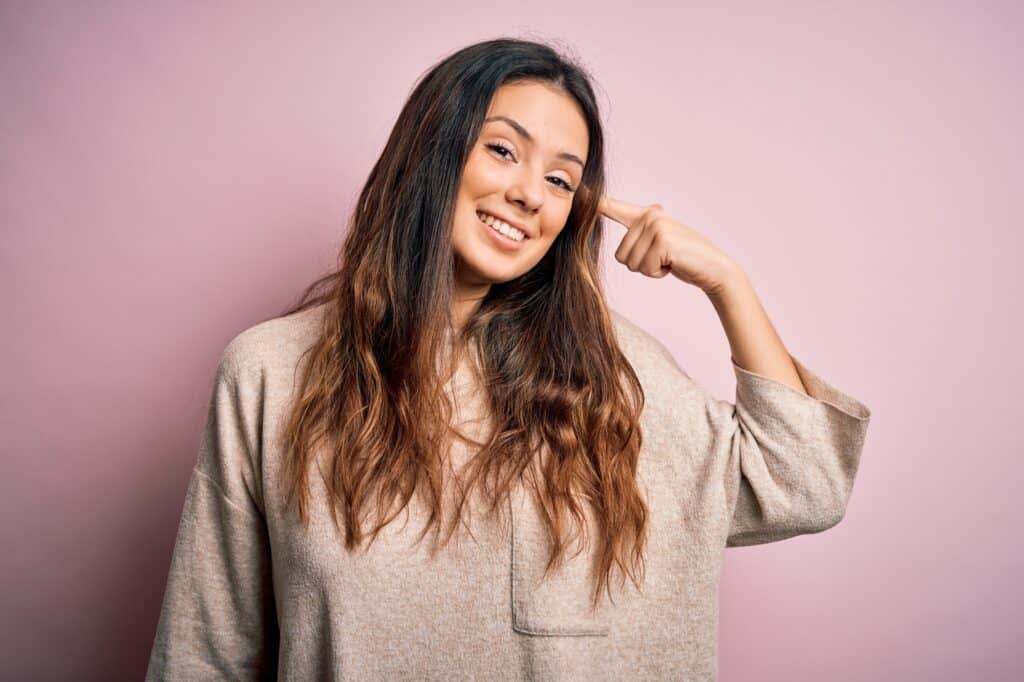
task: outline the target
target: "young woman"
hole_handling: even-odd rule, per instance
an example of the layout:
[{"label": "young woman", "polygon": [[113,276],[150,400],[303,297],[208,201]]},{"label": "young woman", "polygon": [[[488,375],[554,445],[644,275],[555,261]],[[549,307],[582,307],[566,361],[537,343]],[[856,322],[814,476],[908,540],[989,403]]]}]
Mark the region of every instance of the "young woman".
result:
[{"label": "young woman", "polygon": [[[844,518],[871,413],[865,405],[835,388],[786,352],[742,269],[704,237],[667,215],[660,205],[638,206],[605,195],[603,132],[587,73],[543,44],[503,38],[469,46],[439,62],[415,87],[355,206],[338,270],[312,284],[294,308],[239,333],[224,350],[211,399],[209,418],[186,497],[147,679],[715,679],[718,588],[722,549],[823,531]],[[598,268],[605,216],[616,223],[617,261],[648,277],[671,275],[706,292],[724,324],[737,380],[736,403],[715,399],[689,378],[661,343],[605,304]]]}]

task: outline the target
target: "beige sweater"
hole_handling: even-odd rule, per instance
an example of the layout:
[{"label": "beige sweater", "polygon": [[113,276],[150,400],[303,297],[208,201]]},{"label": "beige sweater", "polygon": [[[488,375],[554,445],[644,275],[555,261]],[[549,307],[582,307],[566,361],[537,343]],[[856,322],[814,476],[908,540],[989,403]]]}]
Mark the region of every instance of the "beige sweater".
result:
[{"label": "beige sweater", "polygon": [[[605,601],[595,613],[589,612],[590,574],[583,551],[542,584],[538,580],[549,552],[543,524],[523,489],[512,497],[512,533],[504,534],[472,517],[474,539],[454,541],[432,562],[429,558],[430,534],[414,545],[423,517],[400,515],[365,553],[347,554],[326,512],[325,488],[317,472],[310,474],[315,512],[308,533],[273,494],[282,456],[274,446],[292,398],[293,373],[302,351],[312,343],[323,307],[254,325],[236,336],[225,349],[215,379],[208,420],[187,492],[146,679],[415,680],[716,680],[717,672],[718,587],[723,548],[771,542],[826,530],[844,518],[871,413],[864,404],[838,390],[793,358],[810,395],[735,365],[736,404],[712,397],[681,370],[663,344],[618,313],[613,311],[619,342],[645,388],[644,443],[637,474],[652,514],[642,594],[613,574],[613,605]],[[448,386],[459,402],[459,423],[471,424],[483,413],[463,367]]]}]

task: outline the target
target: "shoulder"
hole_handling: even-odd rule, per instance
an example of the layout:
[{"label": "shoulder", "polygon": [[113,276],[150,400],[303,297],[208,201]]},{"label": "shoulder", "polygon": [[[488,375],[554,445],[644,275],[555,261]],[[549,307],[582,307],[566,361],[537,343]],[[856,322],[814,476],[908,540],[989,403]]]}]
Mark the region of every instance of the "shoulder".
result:
[{"label": "shoulder", "polygon": [[235,376],[252,373],[263,374],[284,369],[292,370],[304,352],[313,344],[320,334],[323,315],[328,304],[323,304],[286,316],[265,320],[250,326],[237,333],[228,343],[222,352],[220,363],[222,370]]},{"label": "shoulder", "polygon": [[668,424],[692,424],[712,396],[687,373],[664,343],[621,313],[611,310],[620,348],[632,367],[644,390],[652,421],[660,426]]},{"label": "shoulder", "polygon": [[656,376],[670,367],[679,370],[678,365],[669,350],[661,341],[620,312],[610,308],[609,309],[620,348],[637,371]]}]

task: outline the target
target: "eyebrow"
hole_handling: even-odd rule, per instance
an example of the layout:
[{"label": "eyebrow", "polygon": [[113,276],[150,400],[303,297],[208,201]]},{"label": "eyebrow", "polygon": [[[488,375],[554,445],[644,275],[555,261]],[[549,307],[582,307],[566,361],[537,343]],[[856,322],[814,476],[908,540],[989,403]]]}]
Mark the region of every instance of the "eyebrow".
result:
[{"label": "eyebrow", "polygon": [[[506,123],[515,129],[522,137],[531,142],[535,141],[531,134],[519,123],[515,120],[509,117],[501,115],[485,118],[484,123],[495,121],[501,121]],[[564,151],[557,154],[558,158],[572,161],[584,167],[584,162],[578,156]]]}]

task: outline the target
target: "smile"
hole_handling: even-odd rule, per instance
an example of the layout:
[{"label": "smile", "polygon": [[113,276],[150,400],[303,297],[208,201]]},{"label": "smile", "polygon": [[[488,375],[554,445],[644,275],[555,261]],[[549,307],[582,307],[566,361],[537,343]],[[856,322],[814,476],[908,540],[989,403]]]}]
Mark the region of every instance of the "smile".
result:
[{"label": "smile", "polygon": [[477,211],[477,217],[485,224],[494,230],[507,238],[516,242],[520,242],[527,238],[523,232],[492,216],[481,211]]}]

